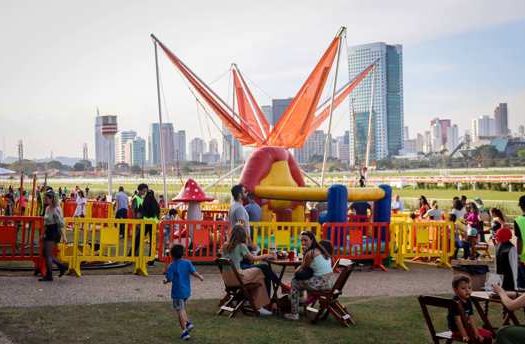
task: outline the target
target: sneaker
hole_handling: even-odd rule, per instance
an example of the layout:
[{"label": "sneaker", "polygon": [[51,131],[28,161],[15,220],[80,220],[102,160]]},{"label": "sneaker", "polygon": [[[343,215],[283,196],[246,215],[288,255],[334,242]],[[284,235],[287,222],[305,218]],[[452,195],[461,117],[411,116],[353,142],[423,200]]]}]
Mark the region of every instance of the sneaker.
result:
[{"label": "sneaker", "polygon": [[287,313],[283,315],[284,318],[290,320],[299,320],[299,314],[297,314]]},{"label": "sneaker", "polygon": [[258,310],[259,314],[259,315],[264,316],[270,316],[274,314],[270,311],[262,307]]},{"label": "sneaker", "polygon": [[68,267],[67,269],[64,265],[64,267],[61,267],[59,271],[60,271],[58,276],[59,278],[63,276],[68,270]]},{"label": "sneaker", "polygon": [[181,333],[180,338],[182,340],[189,340],[190,338],[190,334],[188,330],[185,330]]},{"label": "sneaker", "polygon": [[189,320],[186,324],[186,326],[185,330],[189,332],[194,328],[194,326],[192,322],[190,321]]},{"label": "sneaker", "polygon": [[38,281],[41,282],[52,282],[53,280],[53,278],[51,277],[42,277],[44,278],[39,278]]}]

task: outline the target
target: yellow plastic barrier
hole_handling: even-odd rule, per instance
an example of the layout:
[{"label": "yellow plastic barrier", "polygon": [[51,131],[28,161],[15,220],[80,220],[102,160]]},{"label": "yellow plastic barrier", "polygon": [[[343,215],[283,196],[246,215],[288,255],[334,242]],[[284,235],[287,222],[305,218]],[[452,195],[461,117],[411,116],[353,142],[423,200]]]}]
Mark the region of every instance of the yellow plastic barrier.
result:
[{"label": "yellow plastic barrier", "polygon": [[267,250],[275,248],[290,251],[295,249],[299,252],[301,248],[300,237],[300,233],[303,231],[313,231],[317,240],[321,240],[321,232],[322,228],[319,223],[301,222],[251,222],[250,225],[252,233],[252,241],[262,250],[266,249]]},{"label": "yellow plastic barrier", "polygon": [[413,221],[410,216],[411,214],[409,213],[401,212],[399,213],[391,214],[391,223],[402,223],[406,222],[406,223],[410,222],[414,222]]},{"label": "yellow plastic barrier", "polygon": [[421,259],[438,264],[438,266],[451,268],[450,261],[455,248],[454,233],[454,225],[452,222],[438,221],[419,221],[415,222],[392,222],[390,226],[390,251],[398,267],[409,270],[404,261],[411,260],[415,261]]},{"label": "yellow plastic barrier", "polygon": [[[60,243],[59,259],[69,264],[69,269],[77,275],[81,276],[80,264],[86,262],[126,262],[134,264],[134,272],[143,275],[148,275],[147,268],[147,262],[155,260],[157,226],[156,221],[127,219],[99,219],[77,218],[66,218],[65,221],[73,232],[73,240],[69,243]],[[146,236],[146,228],[151,226],[152,236]],[[135,243],[137,234],[140,239],[138,249]],[[123,228],[123,238],[119,238],[119,230]],[[146,238],[150,240],[149,245],[145,245]]]}]

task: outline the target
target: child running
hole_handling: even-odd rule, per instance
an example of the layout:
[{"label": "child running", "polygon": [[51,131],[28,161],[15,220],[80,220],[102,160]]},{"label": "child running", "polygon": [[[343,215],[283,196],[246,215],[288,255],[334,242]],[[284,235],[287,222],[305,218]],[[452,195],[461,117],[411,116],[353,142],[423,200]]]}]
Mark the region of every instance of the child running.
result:
[{"label": "child running", "polygon": [[172,283],[171,295],[174,308],[177,314],[182,331],[180,338],[187,341],[190,337],[190,332],[194,327],[186,312],[186,302],[191,294],[190,274],[203,281],[203,276],[198,273],[192,263],[188,260],[182,259],[184,248],[182,245],[173,245],[170,251],[171,256],[173,260],[168,269],[164,283]]},{"label": "child running", "polygon": [[460,314],[456,314],[453,309],[449,311],[447,318],[449,328],[452,332],[455,339],[464,341],[465,342],[471,342],[469,337],[465,325],[470,326],[480,343],[484,344],[487,343],[492,343],[492,336],[490,332],[482,328],[477,329],[473,315],[474,314],[473,305],[470,297],[472,290],[471,281],[469,277],[465,275],[457,275],[453,278],[452,285],[455,295],[453,299],[460,302],[463,308],[464,314],[467,320],[467,324],[462,323]]}]

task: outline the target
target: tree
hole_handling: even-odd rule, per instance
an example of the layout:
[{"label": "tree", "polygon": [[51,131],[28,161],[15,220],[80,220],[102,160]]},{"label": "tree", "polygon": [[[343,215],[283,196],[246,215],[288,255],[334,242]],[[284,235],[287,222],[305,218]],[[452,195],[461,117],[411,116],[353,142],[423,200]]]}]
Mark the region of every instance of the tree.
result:
[{"label": "tree", "polygon": [[91,162],[88,160],[79,160],[73,167],[73,169],[76,171],[87,171],[91,169],[92,167]]},{"label": "tree", "polygon": [[61,170],[65,169],[65,167],[61,162],[54,160],[53,160],[47,163],[48,170],[49,169],[54,169]]},{"label": "tree", "polygon": [[137,165],[133,165],[132,167],[131,165],[131,173],[136,174],[140,174],[142,170],[142,168],[141,167]]},{"label": "tree", "polygon": [[525,158],[525,148],[521,148],[523,149],[519,149],[517,152],[517,156],[520,158]]}]

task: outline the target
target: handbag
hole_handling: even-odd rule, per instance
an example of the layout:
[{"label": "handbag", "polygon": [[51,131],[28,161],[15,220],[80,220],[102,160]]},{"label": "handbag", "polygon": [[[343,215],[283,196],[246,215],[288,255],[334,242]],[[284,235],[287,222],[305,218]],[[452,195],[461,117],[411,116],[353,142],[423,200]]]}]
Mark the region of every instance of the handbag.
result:
[{"label": "handbag", "polygon": [[312,268],[308,267],[301,267],[301,269],[296,272],[295,271],[294,278],[297,280],[307,280],[313,277],[314,272]]}]

